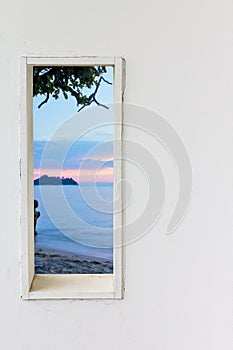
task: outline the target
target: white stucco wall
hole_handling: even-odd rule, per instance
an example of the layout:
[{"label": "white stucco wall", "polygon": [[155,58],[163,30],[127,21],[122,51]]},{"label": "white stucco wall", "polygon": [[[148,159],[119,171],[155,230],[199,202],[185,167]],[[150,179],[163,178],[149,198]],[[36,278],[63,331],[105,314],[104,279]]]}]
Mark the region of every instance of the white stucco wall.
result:
[{"label": "white stucco wall", "polygon": [[[2,2],[0,17],[0,94],[1,98],[0,139],[1,165],[0,240],[1,260],[0,269],[1,281],[0,316],[1,328],[0,349],[40,350],[61,349],[102,349],[209,350],[232,349],[233,275],[233,136],[233,45],[233,2],[229,0],[191,0],[121,1],[78,1],[59,2],[55,0],[35,2],[25,0]],[[119,301],[23,301],[19,298],[19,262],[20,242],[19,219],[19,193],[18,58],[24,54],[125,56],[127,63],[127,85],[125,101],[141,105],[160,112],[179,132],[189,152],[192,163],[194,176],[194,190],[190,209],[182,224],[173,235],[166,236],[162,229],[166,217],[142,239],[127,247],[126,284],[125,300]],[[135,173],[128,168],[127,179],[135,179]]]}]

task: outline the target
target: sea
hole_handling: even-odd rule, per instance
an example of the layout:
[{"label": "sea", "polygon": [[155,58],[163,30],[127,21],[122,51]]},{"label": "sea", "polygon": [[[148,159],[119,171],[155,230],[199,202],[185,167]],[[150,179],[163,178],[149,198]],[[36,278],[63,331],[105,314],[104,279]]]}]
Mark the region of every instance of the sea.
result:
[{"label": "sea", "polygon": [[40,185],[34,186],[34,198],[38,201],[39,205],[37,209],[41,214],[37,221],[37,234],[35,237],[35,248],[44,248],[96,258],[101,258],[112,261],[113,257],[113,183],[100,183],[98,184],[80,184],[79,186],[69,185],[56,186]]}]

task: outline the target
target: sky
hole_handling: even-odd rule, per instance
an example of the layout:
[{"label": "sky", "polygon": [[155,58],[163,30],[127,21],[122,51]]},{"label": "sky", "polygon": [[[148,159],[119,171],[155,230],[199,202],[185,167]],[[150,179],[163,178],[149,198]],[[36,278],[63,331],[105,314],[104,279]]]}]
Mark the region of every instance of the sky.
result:
[{"label": "sky", "polygon": [[[90,182],[111,183],[113,180],[113,123],[113,113],[111,108],[108,112],[102,107],[90,106],[77,113],[77,107],[75,99],[70,96],[66,101],[62,94],[57,101],[52,98],[38,110],[38,106],[44,98],[43,96],[33,98],[34,141],[34,179],[43,175],[71,177],[78,182]],[[113,85],[109,85],[102,81],[97,96],[98,101],[106,105],[113,103]],[[108,113],[109,125],[98,126],[98,120],[100,120],[103,113]],[[107,72],[104,76],[108,81],[113,82],[113,67],[107,67]],[[93,118],[95,126],[93,130],[86,132],[90,127],[89,118]],[[77,137],[73,130],[71,120],[74,120],[77,127]],[[86,131],[81,137],[78,129]],[[62,164],[57,160],[62,156]]]}]

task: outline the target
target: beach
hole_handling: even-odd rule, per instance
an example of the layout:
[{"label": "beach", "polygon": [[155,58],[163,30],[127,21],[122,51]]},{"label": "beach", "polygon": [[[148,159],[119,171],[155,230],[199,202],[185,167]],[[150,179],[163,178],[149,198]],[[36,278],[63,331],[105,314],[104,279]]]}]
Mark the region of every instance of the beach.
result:
[{"label": "beach", "polygon": [[38,274],[113,274],[113,265],[112,260],[103,259],[103,258],[90,257],[62,251],[54,250],[46,248],[41,248],[35,247],[35,273]]}]

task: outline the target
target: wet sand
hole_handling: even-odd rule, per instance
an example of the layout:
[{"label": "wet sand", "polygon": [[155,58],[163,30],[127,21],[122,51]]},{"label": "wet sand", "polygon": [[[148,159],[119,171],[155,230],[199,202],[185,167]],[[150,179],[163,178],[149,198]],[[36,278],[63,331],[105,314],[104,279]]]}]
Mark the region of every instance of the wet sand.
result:
[{"label": "wet sand", "polygon": [[109,260],[92,257],[83,256],[81,255],[44,248],[35,248],[35,273],[38,274],[113,274],[113,263]]}]

